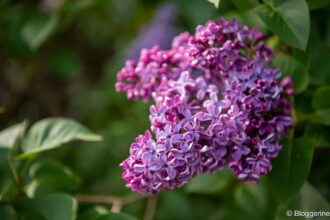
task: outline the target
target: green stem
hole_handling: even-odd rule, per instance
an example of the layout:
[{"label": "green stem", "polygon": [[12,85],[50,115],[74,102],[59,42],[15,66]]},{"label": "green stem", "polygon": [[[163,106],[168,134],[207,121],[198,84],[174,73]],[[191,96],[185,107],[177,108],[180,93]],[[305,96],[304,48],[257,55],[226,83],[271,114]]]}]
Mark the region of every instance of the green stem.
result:
[{"label": "green stem", "polygon": [[18,174],[14,166],[13,161],[11,158],[8,158],[9,164],[10,169],[13,175],[16,185],[17,191],[18,191],[18,195],[23,196],[24,198],[25,194],[22,189],[22,180]]},{"label": "green stem", "polygon": [[294,106],[294,97],[291,97],[290,100],[292,104],[293,107],[292,110],[291,114],[294,122],[294,125],[296,125],[297,121],[297,119]]},{"label": "green stem", "polygon": [[19,185],[20,180],[16,170],[13,163],[13,161],[9,156],[8,160],[9,166],[14,178],[14,180],[16,183],[16,185]]},{"label": "green stem", "polygon": [[31,157],[27,159],[21,171],[19,176],[23,179],[25,175],[25,174],[27,171],[31,164],[34,160],[36,156],[31,156]]}]

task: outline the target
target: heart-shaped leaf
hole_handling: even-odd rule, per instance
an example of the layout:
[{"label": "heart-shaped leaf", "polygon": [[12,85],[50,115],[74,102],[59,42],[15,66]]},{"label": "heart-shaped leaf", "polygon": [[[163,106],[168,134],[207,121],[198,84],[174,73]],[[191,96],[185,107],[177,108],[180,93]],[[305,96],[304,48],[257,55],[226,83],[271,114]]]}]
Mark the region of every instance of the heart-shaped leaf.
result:
[{"label": "heart-shaped leaf", "polygon": [[64,118],[48,118],[40,121],[33,125],[22,140],[22,147],[23,154],[19,155],[19,159],[28,157],[42,151],[49,150],[61,146],[62,144],[77,140],[88,141],[97,141],[102,140],[100,136],[93,133],[85,127],[79,123],[73,120]]},{"label": "heart-shaped leaf", "polygon": [[10,155],[11,157],[13,153],[13,151],[15,151],[17,147],[15,147],[15,146],[18,141],[22,136],[23,135],[27,125],[27,124],[24,120],[24,122],[17,124],[5,129],[0,132],[0,163],[3,161],[7,161]]},{"label": "heart-shaped leaf", "polygon": [[14,145],[18,137],[22,135],[24,131],[26,126],[26,122],[22,122],[22,123],[17,124],[5,129],[1,131],[0,132],[0,148],[12,148]]},{"label": "heart-shaped leaf", "polygon": [[310,22],[309,11],[308,6],[305,0],[267,0],[261,5],[255,8],[257,14],[272,31],[281,39],[294,47],[305,50],[309,37],[310,26]]},{"label": "heart-shaped leaf", "polygon": [[275,189],[280,200],[284,204],[288,204],[294,197],[296,195],[308,176],[312,161],[314,149],[314,144],[309,138],[305,137],[301,137],[294,140],[292,146],[286,138],[283,142],[283,148],[280,153],[278,157],[273,161],[273,169],[268,176]]},{"label": "heart-shaped leaf", "polygon": [[68,195],[64,194],[52,194],[44,196],[34,198],[32,199],[28,199],[21,201],[17,202],[14,206],[16,211],[18,211],[19,215],[23,217],[23,219],[32,219],[55,220],[71,220],[75,219],[76,214],[77,210],[77,203],[74,198]]}]

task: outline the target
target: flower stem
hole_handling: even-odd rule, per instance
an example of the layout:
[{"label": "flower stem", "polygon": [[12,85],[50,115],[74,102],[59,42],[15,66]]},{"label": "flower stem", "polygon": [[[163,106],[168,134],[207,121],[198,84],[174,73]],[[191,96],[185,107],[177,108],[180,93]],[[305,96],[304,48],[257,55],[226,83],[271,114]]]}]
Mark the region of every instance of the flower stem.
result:
[{"label": "flower stem", "polygon": [[154,195],[149,197],[148,198],[147,204],[144,217],[144,220],[150,220],[154,219],[153,217],[156,209],[157,203],[157,196]]}]

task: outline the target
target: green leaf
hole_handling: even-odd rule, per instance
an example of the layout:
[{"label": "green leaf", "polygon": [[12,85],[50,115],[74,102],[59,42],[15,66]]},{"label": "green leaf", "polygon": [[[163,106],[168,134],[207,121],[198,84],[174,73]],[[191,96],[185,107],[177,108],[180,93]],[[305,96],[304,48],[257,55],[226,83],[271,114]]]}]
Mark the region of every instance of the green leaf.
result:
[{"label": "green leaf", "polygon": [[200,175],[192,179],[186,186],[186,190],[191,193],[195,193],[206,194],[217,192],[222,190],[226,188],[230,183],[232,179],[232,175],[226,170],[216,172],[214,175],[212,175],[208,173],[203,175]]},{"label": "green leaf", "polygon": [[294,99],[295,111],[298,122],[308,119],[308,115],[312,114],[314,111],[312,107],[312,96],[314,92],[315,91],[311,88],[312,89],[307,89],[306,92],[303,93],[295,96]]},{"label": "green leaf", "polygon": [[330,126],[330,102],[329,98],[330,94],[330,86],[325,86],[316,90],[316,91],[313,96],[312,103],[313,109],[317,111],[308,117],[313,121],[322,124]]},{"label": "green leaf", "polygon": [[[294,215],[294,211],[297,210],[303,211],[314,212],[329,210],[330,206],[326,199],[322,197],[322,196],[312,185],[307,182],[306,182],[301,189],[300,192],[294,200],[287,206],[282,206],[278,211],[276,220],[289,220],[293,218],[292,216],[287,216],[287,210],[288,210],[292,211],[292,215]],[[325,220],[329,218],[327,217],[314,217],[313,219]],[[300,217],[294,217],[294,219],[306,219],[306,217],[302,216]]]},{"label": "green leaf", "polygon": [[250,27],[255,26],[257,26],[261,32],[266,33],[267,33],[268,29],[267,27],[262,21],[255,13],[253,10],[246,10],[242,12],[236,11],[238,10],[234,10],[232,11],[228,11],[221,14],[223,17],[229,20],[236,18],[238,22],[248,26]]},{"label": "green leaf", "polygon": [[313,105],[314,110],[321,110],[330,109],[330,86],[325,86],[316,90],[316,91],[313,96],[312,103],[312,107]]},{"label": "green leaf", "polygon": [[220,0],[207,0],[211,3],[214,4],[214,5],[217,9],[220,3]]},{"label": "green leaf", "polygon": [[301,207],[303,210],[316,211],[330,210],[330,206],[327,200],[309,183],[307,181],[303,186],[300,193],[301,199],[303,201],[302,203],[302,207]]},{"label": "green leaf", "polygon": [[261,179],[260,184],[253,184],[241,185],[235,190],[234,195],[236,203],[245,215],[244,219],[274,219],[271,217],[275,215],[274,211],[277,204],[277,202],[274,196],[270,186],[266,179]]},{"label": "green leaf", "polygon": [[109,210],[106,208],[102,206],[97,206],[90,208],[83,212],[79,215],[77,220],[92,220],[96,218],[104,215],[109,213]]},{"label": "green leaf", "polygon": [[136,218],[127,214],[123,213],[108,213],[110,214],[103,215],[93,219],[94,220],[136,220]]},{"label": "green leaf", "polygon": [[25,24],[22,29],[22,37],[27,44],[30,48],[30,49],[35,50],[39,48],[53,33],[55,31],[59,21],[58,16],[54,15],[56,16],[47,17],[41,16],[36,16],[34,17]]},{"label": "green leaf", "polygon": [[236,8],[243,12],[246,11],[250,10],[257,6],[258,4],[258,0],[234,0],[232,1]]},{"label": "green leaf", "polygon": [[4,197],[5,197],[7,192],[10,191],[14,184],[13,183],[12,179],[6,179],[4,182],[3,180],[0,186],[0,202],[3,198]]},{"label": "green leaf", "polygon": [[289,76],[292,78],[294,86],[295,91],[297,94],[301,93],[308,87],[309,81],[309,75],[307,69],[302,63],[295,59],[286,55],[277,54],[273,61],[275,67],[280,69],[282,72],[283,76]]},{"label": "green leaf", "polygon": [[40,121],[33,125],[26,135],[22,141],[22,148],[23,154],[19,155],[19,159],[25,158],[36,154],[43,151],[52,149],[61,146],[62,144],[77,140],[88,141],[98,141],[102,139],[99,135],[94,134],[89,130],[81,124],[70,119],[60,118],[48,118]]},{"label": "green leaf", "polygon": [[[179,190],[174,190],[162,194],[161,196],[161,200],[158,202],[160,203],[158,207],[160,207],[155,214],[155,219],[164,219],[164,216],[166,216],[165,220],[166,219],[198,219],[196,215],[196,211],[202,209],[204,205],[198,205],[196,209],[194,205],[193,197],[186,194]],[[191,211],[194,210],[195,212]]]},{"label": "green leaf", "polygon": [[0,219],[3,220],[18,220],[18,218],[15,213],[11,206],[4,206],[0,207]]},{"label": "green leaf", "polygon": [[273,168],[268,177],[272,183],[275,190],[280,200],[284,204],[288,204],[295,196],[306,179],[309,173],[312,161],[314,148],[314,144],[309,138],[305,137],[301,137],[294,140],[291,146],[287,138],[283,143],[283,148],[280,153],[278,157],[273,161]]},{"label": "green leaf", "polygon": [[16,149],[15,145],[19,139],[20,138],[21,138],[24,133],[24,132],[26,128],[27,124],[24,120],[24,122],[17,124],[5,129],[0,132],[0,163],[4,161],[8,161],[10,154],[12,154]]},{"label": "green leaf", "polygon": [[328,0],[307,0],[308,5],[310,10],[313,11],[311,10],[315,10],[326,7],[330,4],[330,1]]},{"label": "green leaf", "polygon": [[321,85],[323,84],[330,83],[330,62],[328,62],[330,59],[330,54],[329,52],[326,43],[316,34],[320,31],[312,29],[310,41],[310,63],[309,70],[310,78],[310,82],[317,85]]},{"label": "green leaf", "polygon": [[33,197],[37,196],[51,192],[65,190],[71,190],[77,188],[79,185],[79,178],[67,167],[63,165],[56,161],[48,160],[38,161],[31,165],[29,172],[29,175],[32,180],[28,184],[26,188],[27,194],[29,197]]},{"label": "green leaf", "polygon": [[14,206],[16,211],[18,211],[19,215],[23,217],[23,219],[28,219],[59,220],[74,220],[76,216],[77,208],[77,202],[71,196],[64,194],[52,194],[44,196],[34,198],[32,199],[28,199],[21,201],[17,202]]},{"label": "green leaf", "polygon": [[329,126],[330,126],[330,109],[325,109],[327,110],[320,110],[316,112],[311,115],[310,114],[310,119],[315,122]]},{"label": "green leaf", "polygon": [[314,110],[316,110],[317,111],[309,115],[308,116],[309,119],[314,122],[330,126],[330,103],[329,99],[330,93],[330,86],[325,86],[318,89],[317,89],[313,96],[312,102],[312,106]]},{"label": "green leaf", "polygon": [[5,129],[1,131],[0,132],[0,148],[10,148],[14,147],[14,145],[18,137],[21,136],[24,131],[26,127],[26,122],[22,122],[22,123],[17,124]]},{"label": "green leaf", "polygon": [[312,125],[308,125],[305,130],[305,136],[306,136],[312,140],[314,142],[314,146],[319,147],[330,147],[330,128],[320,125],[310,124]]},{"label": "green leaf", "polygon": [[310,28],[310,22],[309,11],[308,6],[305,0],[268,0],[263,4],[255,8],[257,14],[274,33],[279,36],[279,38],[291,45],[302,50],[305,50],[308,41]]}]

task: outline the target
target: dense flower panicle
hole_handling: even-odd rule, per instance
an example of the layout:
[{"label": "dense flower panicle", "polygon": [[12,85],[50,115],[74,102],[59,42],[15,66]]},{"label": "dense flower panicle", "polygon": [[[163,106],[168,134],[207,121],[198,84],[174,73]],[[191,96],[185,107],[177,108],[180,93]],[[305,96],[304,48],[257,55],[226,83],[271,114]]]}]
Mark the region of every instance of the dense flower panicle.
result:
[{"label": "dense flower panicle", "polygon": [[[170,50],[164,51],[157,47],[142,51],[139,62],[127,61],[126,65],[118,74],[117,91],[122,91],[127,93],[128,98],[135,100],[140,99],[147,101],[152,97],[156,103],[150,107],[151,131],[139,136],[131,146],[130,155],[120,166],[124,170],[123,177],[127,184],[134,192],[145,193],[157,193],[164,189],[169,190],[180,187],[197,175],[208,172],[213,173],[227,166],[229,171],[233,173],[245,183],[258,183],[259,177],[268,173],[272,169],[271,160],[277,157],[281,148],[280,141],[292,126],[291,111],[291,105],[286,96],[294,94],[291,78],[285,77],[280,83],[281,71],[271,68],[271,62],[274,56],[271,50],[265,46],[263,40],[264,36],[255,28],[251,29],[238,23],[234,20],[230,22],[222,18],[220,22],[208,21],[206,25],[197,27],[195,35],[184,33],[174,39]],[[151,132],[155,135],[154,140]]]}]

